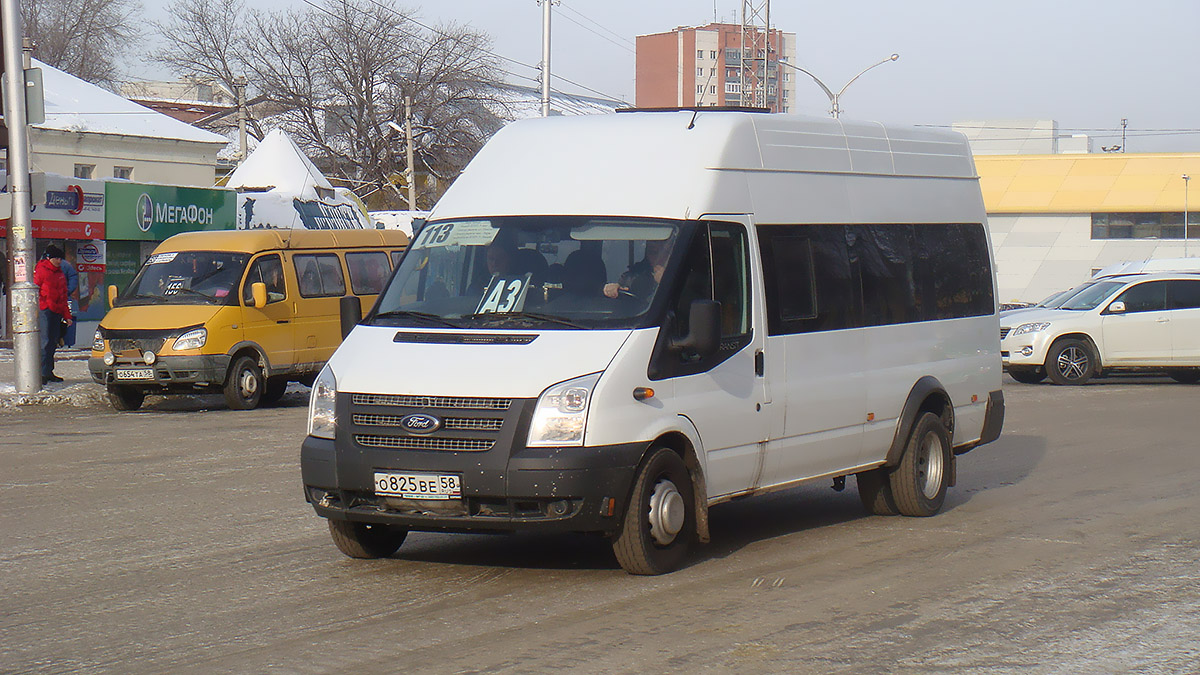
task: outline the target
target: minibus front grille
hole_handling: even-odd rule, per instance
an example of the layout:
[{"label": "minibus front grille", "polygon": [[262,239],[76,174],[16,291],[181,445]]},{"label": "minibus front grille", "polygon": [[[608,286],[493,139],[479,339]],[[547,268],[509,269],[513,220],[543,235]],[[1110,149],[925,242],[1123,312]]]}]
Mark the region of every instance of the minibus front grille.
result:
[{"label": "minibus front grille", "polygon": [[164,345],[165,340],[161,338],[134,339],[122,338],[110,339],[109,345],[112,352],[119,353],[134,351],[141,353],[148,351],[159,353]]},{"label": "minibus front grille", "polygon": [[1002,327],[1000,330],[1000,338],[1001,340],[1005,339],[1010,332],[1011,328],[1007,327]]},{"label": "minibus front grille", "polygon": [[[501,430],[504,422],[503,418],[444,418],[440,428],[448,430],[488,431],[497,432]],[[362,426],[403,428],[402,421],[405,416],[394,415],[362,414],[352,414],[352,420],[355,425]]]},{"label": "minibus front grille", "polygon": [[367,447],[394,449],[462,451],[471,452],[483,452],[491,449],[495,445],[495,440],[485,439],[469,439],[434,437],[408,436],[392,436],[365,434],[355,434],[354,439],[357,444]]},{"label": "minibus front grille", "polygon": [[406,395],[376,394],[356,394],[352,394],[352,404],[360,406],[396,406],[410,408],[458,409],[471,410],[506,410],[510,407],[512,400],[505,398],[488,398]]}]

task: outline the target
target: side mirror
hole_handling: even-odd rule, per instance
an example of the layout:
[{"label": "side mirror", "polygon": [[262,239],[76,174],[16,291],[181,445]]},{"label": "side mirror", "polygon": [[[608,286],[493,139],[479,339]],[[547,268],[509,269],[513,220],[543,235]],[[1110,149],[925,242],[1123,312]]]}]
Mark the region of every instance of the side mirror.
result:
[{"label": "side mirror", "polygon": [[1126,304],[1122,301],[1115,301],[1109,305],[1107,309],[1107,313],[1114,314],[1121,314],[1126,312]]},{"label": "side mirror", "polygon": [[261,308],[265,307],[268,301],[266,285],[262,282],[255,282],[251,284],[252,306],[256,308]]},{"label": "side mirror", "polygon": [[340,298],[339,306],[342,338],[344,339],[362,319],[361,301],[359,297],[354,295],[347,295]]},{"label": "side mirror", "polygon": [[703,358],[716,354],[720,345],[720,303],[712,300],[695,300],[690,304],[688,334],[683,340],[672,343],[674,348],[691,351]]},{"label": "side mirror", "polygon": [[107,288],[107,295],[108,305],[111,310],[115,305],[115,301],[118,295],[118,290],[116,285],[109,285]]}]

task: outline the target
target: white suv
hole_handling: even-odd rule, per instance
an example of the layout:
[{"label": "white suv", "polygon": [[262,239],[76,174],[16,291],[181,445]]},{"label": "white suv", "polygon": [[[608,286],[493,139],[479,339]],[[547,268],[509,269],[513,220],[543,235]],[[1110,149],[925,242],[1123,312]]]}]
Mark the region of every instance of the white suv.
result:
[{"label": "white suv", "polygon": [[1188,383],[1200,382],[1200,274],[1136,274],[1100,280],[1078,292],[1057,309],[1023,311],[1001,319],[1001,352],[1004,365],[1011,376],[1019,382],[1036,383],[1048,377],[1057,384],[1082,385],[1094,376],[1115,370],[1145,370],[1165,372],[1177,381]]}]

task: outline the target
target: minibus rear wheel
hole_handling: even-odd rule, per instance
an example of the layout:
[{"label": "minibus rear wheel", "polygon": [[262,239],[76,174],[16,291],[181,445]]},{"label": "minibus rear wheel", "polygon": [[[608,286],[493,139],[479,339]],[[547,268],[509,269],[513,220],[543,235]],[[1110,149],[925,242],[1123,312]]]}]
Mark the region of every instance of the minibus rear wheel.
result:
[{"label": "minibus rear wheel", "polygon": [[145,396],[145,392],[135,387],[124,385],[109,384],[106,388],[108,400],[114,409],[118,411],[134,411],[139,409],[143,404]]},{"label": "minibus rear wheel", "polygon": [[1188,368],[1167,370],[1168,376],[1179,383],[1188,384],[1192,384],[1200,382],[1200,369]]},{"label": "minibus rear wheel", "polygon": [[394,526],[329,519],[328,524],[331,536],[337,548],[348,557],[362,559],[371,559],[388,557],[397,551],[407,536],[408,529]]},{"label": "minibus rear wheel", "polygon": [[254,409],[259,405],[265,388],[265,379],[256,359],[249,356],[242,356],[235,360],[229,372],[224,388],[224,394],[227,404],[231,409],[242,410]]},{"label": "minibus rear wheel", "polygon": [[652,450],[638,472],[620,531],[613,543],[614,554],[623,569],[634,575],[659,575],[675,570],[684,562],[695,533],[695,511],[692,481],[681,457],[669,448],[657,447]]},{"label": "minibus rear wheel", "polygon": [[907,516],[925,517],[934,515],[941,510],[947,491],[952,459],[950,434],[939,416],[930,412],[924,412],[919,418],[911,433],[900,461],[890,475],[891,492],[900,513]]}]

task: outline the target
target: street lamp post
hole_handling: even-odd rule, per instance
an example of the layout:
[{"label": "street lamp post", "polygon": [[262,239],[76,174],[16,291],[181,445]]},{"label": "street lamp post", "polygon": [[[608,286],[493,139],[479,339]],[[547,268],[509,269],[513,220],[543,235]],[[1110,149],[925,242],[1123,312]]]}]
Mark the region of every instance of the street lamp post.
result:
[{"label": "street lamp post", "polygon": [[1188,187],[1190,179],[1190,175],[1184,174],[1181,176],[1184,183],[1184,238],[1185,242],[1184,257],[1188,257]]},{"label": "street lamp post", "polygon": [[839,102],[841,96],[850,85],[865,73],[874,68],[889,62],[895,61],[899,59],[899,54],[894,53],[889,57],[864,69],[848,81],[836,94],[811,72],[785,61],[779,62],[801,72],[809,76],[822,90],[826,94],[830,101],[831,105],[830,113],[835,119],[839,117],[841,110]]}]

